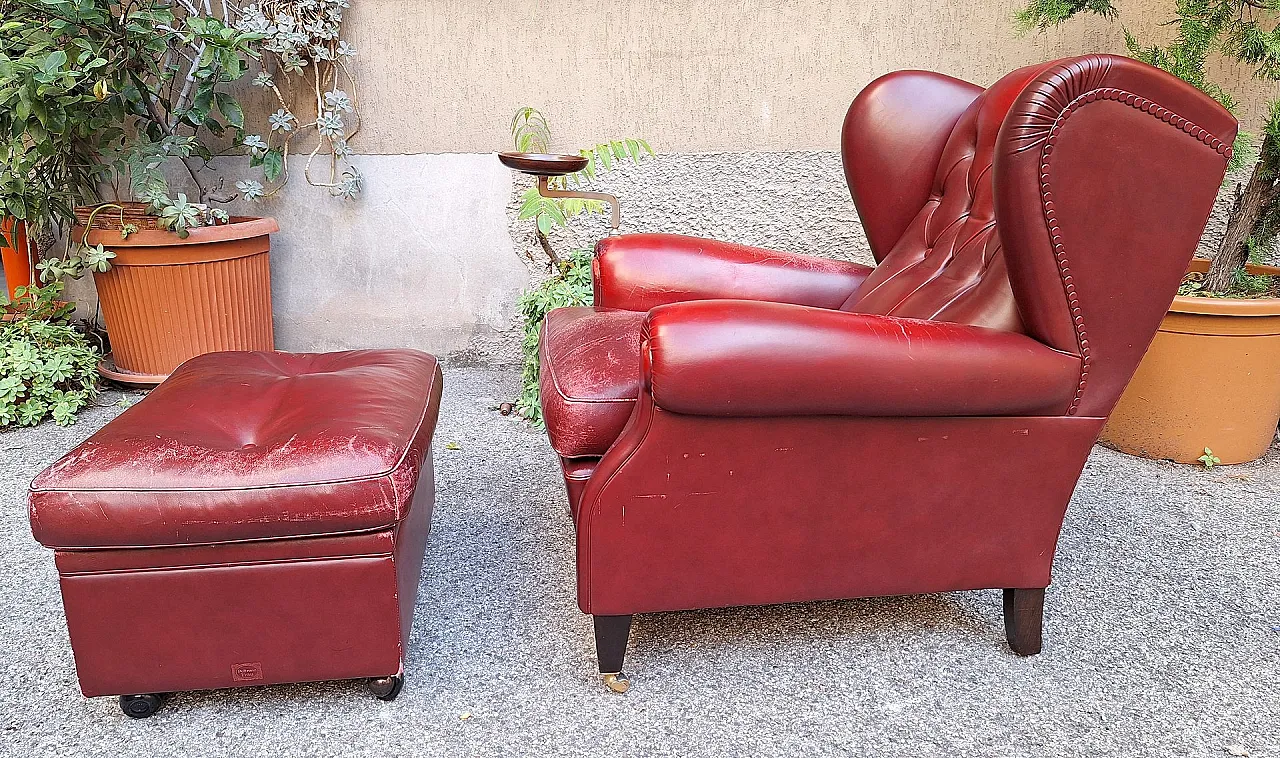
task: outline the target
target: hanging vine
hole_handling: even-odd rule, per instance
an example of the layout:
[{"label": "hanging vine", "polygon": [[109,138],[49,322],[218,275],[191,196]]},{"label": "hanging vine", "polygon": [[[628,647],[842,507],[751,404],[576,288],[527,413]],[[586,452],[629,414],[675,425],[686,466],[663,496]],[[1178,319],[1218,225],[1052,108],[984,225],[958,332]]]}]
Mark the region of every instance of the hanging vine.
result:
[{"label": "hanging vine", "polygon": [[[350,142],[360,130],[356,80],[349,65],[357,50],[341,37],[344,10],[350,7],[348,0],[266,0],[246,6],[235,26],[242,31],[262,36],[260,70],[252,83],[271,92],[280,108],[269,116],[266,134],[246,134],[241,141],[255,167],[262,166],[265,183],[254,180],[239,181],[236,185],[245,199],[253,200],[276,195],[288,181],[291,155],[305,154],[303,173],[308,184],[326,188],[333,197],[355,198],[363,188],[363,176],[350,161]],[[328,163],[327,177],[312,174],[316,160]],[[304,121],[303,113],[315,116]]]}]

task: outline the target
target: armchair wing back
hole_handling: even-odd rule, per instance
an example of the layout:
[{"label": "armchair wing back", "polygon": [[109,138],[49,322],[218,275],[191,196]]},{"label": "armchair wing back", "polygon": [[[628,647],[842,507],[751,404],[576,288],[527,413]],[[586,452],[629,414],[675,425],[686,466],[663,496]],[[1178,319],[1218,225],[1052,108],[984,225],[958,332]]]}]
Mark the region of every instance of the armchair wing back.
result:
[{"label": "armchair wing back", "polygon": [[578,599],[581,610],[595,616],[601,672],[618,672],[631,613],[986,588],[1004,588],[1007,632],[1016,653],[1040,650],[1040,611],[1065,510],[1098,433],[1149,344],[1185,272],[1220,187],[1238,124],[1220,105],[1177,78],[1128,58],[1098,55],[1018,69],[986,90],[939,74],[911,71],[888,75],[867,86],[850,107],[841,138],[846,173],[877,267],[674,235],[623,235],[597,247],[594,308],[558,309],[547,316],[542,335],[542,401],[552,447],[560,454],[577,532]]},{"label": "armchair wing back", "polygon": [[1080,384],[1067,414],[1104,417],[1110,413],[1153,338],[1190,263],[1218,193],[1239,125],[1233,116],[1210,98],[1171,75],[1125,57],[1090,56],[1060,62],[1041,71],[1018,95],[997,139],[994,171],[995,209],[1012,287],[1027,334],[1055,349],[1081,356]]}]

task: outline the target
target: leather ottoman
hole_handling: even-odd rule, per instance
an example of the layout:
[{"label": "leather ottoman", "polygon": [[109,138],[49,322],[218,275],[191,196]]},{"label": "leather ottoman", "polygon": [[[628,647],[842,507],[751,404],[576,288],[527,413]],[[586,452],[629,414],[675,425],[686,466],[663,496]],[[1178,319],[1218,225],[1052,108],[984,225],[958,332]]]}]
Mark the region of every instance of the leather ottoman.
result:
[{"label": "leather ottoman", "polygon": [[202,355],[185,363],[153,392],[36,477],[28,493],[32,533],[40,543],[53,549],[81,689],[85,696],[119,695],[124,713],[137,718],[154,714],[163,692],[367,677],[373,694],[390,701],[403,685],[403,665],[434,503],[431,445],[443,380],[435,357],[412,350],[372,350],[325,354],[231,352]]}]

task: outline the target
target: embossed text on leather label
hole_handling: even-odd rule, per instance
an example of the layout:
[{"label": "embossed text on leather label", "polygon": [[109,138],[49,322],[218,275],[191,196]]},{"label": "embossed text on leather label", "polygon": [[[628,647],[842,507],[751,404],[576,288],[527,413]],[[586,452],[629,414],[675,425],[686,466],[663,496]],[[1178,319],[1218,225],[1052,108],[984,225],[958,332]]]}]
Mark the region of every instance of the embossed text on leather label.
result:
[{"label": "embossed text on leather label", "polygon": [[249,662],[243,663],[232,664],[231,669],[232,681],[237,682],[245,682],[258,681],[263,679],[263,672],[261,662]]}]

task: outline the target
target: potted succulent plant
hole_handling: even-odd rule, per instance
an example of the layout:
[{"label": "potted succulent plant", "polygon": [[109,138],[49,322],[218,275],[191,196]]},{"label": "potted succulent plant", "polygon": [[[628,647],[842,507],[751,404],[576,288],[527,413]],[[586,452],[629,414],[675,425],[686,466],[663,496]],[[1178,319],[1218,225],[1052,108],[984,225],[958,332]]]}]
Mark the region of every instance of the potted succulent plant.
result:
[{"label": "potted succulent plant", "polygon": [[[4,172],[0,195],[6,215],[61,231],[65,246],[58,255],[47,249],[37,267],[44,283],[93,272],[113,354],[99,369],[112,378],[138,384],[157,383],[186,358],[212,350],[273,348],[268,236],[278,228],[271,218],[233,217],[217,206],[242,196],[250,201],[276,191],[287,180],[290,145],[299,133],[314,128],[313,158],[327,146],[332,172],[328,181],[306,178],[346,198],[360,192],[361,176],[346,165],[347,141],[355,132],[354,99],[339,88],[352,49],[338,37],[346,0],[277,0],[248,4],[194,0],[10,0],[0,23],[0,129],[8,154],[28,156]],[[232,88],[256,68],[255,84],[272,89],[283,107],[270,117],[269,140],[247,132],[244,112]],[[246,178],[229,190],[221,178],[209,179],[208,161],[230,148],[245,150],[265,182]],[[293,113],[283,80],[306,73],[314,78],[317,116],[303,124]],[[177,167],[192,193],[171,192],[168,178]],[[38,208],[26,200],[44,197]]]},{"label": "potted succulent plant", "polygon": [[[1280,102],[1272,102],[1260,139],[1243,132],[1235,145],[1229,177],[1251,168],[1246,180],[1227,180],[1235,193],[1224,234],[1212,258],[1195,260],[1153,343],[1102,434],[1102,441],[1128,453],[1208,466],[1252,460],[1263,455],[1274,441],[1280,413],[1280,268],[1261,264],[1274,250],[1280,227]],[[1257,80],[1280,82],[1280,0],[1216,0],[1212,2],[1177,2],[1166,25],[1175,31],[1169,44],[1145,46],[1126,29],[1128,55],[1173,73],[1212,96],[1231,111],[1237,106],[1233,95],[1208,77],[1216,56],[1253,67]],[[1032,0],[1015,18],[1022,31],[1053,27],[1084,11],[1113,19],[1118,14],[1110,0]]]},{"label": "potted succulent plant", "polygon": [[25,308],[0,322],[0,430],[13,426],[32,426],[50,417],[60,426],[75,423],[76,414],[97,396],[97,377],[94,368],[99,356],[98,351],[69,320],[74,307],[57,301],[58,287],[40,288],[29,295],[26,287],[18,287],[19,295],[25,302]]}]

